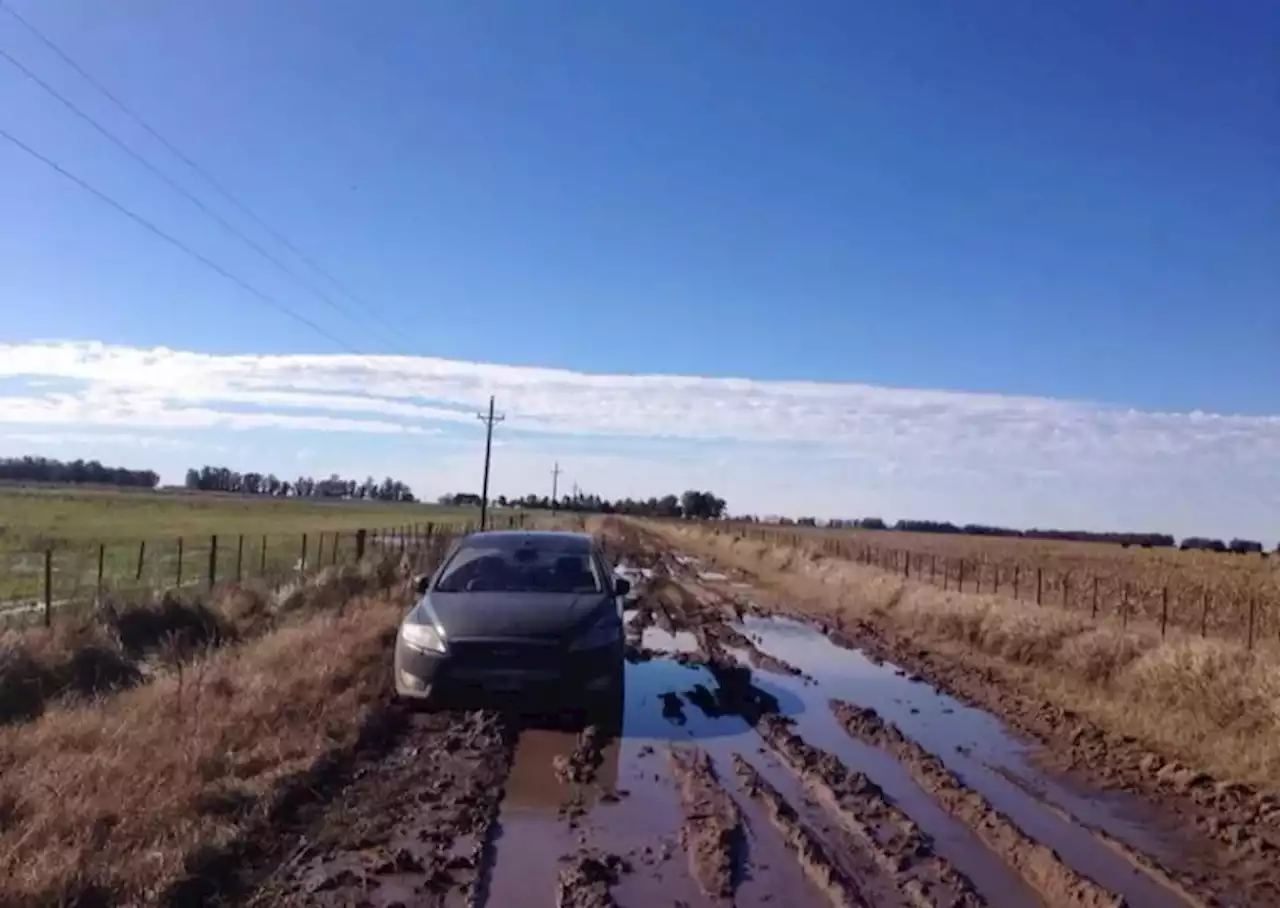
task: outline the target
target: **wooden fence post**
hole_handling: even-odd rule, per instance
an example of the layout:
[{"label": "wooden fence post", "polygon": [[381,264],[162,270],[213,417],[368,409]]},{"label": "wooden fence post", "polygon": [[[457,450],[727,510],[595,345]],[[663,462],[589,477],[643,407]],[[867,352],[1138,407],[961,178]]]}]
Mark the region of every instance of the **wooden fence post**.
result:
[{"label": "wooden fence post", "polygon": [[52,624],[52,567],[53,553],[51,548],[46,548],[44,562],[44,625],[47,629]]},{"label": "wooden fence post", "polygon": [[268,538],[266,534],[264,534],[261,541],[260,560],[260,577],[265,577],[267,558],[267,550]]},{"label": "wooden fence post", "polygon": [[307,534],[303,533],[301,537],[300,571],[306,571],[308,548]]},{"label": "wooden fence post", "polygon": [[183,562],[184,548],[184,542],[182,537],[178,537],[177,544],[176,587],[180,589],[182,585]]},{"label": "wooden fence post", "polygon": [[930,585],[936,585],[936,577],[937,557],[935,552],[930,557]]},{"label": "wooden fence post", "polygon": [[1000,563],[996,561],[993,565],[993,582],[992,591],[993,595],[998,595],[1000,587]]},{"label": "wooden fence post", "polygon": [[95,602],[96,606],[100,607],[102,603],[104,579],[105,545],[100,543],[98,549],[96,588]]},{"label": "wooden fence post", "polygon": [[1016,600],[1019,598],[1020,586],[1020,564],[1016,564],[1014,569],[1013,588],[1013,596]]},{"label": "wooden fence post", "polygon": [[964,591],[965,564],[965,560],[963,557],[959,560],[958,571],[958,581],[957,588],[960,593]]},{"label": "wooden fence post", "polygon": [[1094,574],[1092,588],[1092,604],[1091,617],[1095,619],[1097,618],[1099,602],[1099,578]]},{"label": "wooden fence post", "polygon": [[1043,569],[1037,566],[1036,573],[1036,604],[1038,605],[1042,604],[1043,578]]},{"label": "wooden fence post", "polygon": [[143,574],[145,550],[146,543],[143,539],[139,544],[137,567],[135,580],[140,581]]},{"label": "wooden fence post", "polygon": [[942,573],[943,580],[942,589],[946,591],[949,585],[949,569],[950,561],[949,557],[943,556]]},{"label": "wooden fence post", "polygon": [[242,582],[243,576],[243,566],[244,535],[240,534],[238,538],[236,570],[236,583]]},{"label": "wooden fence post", "polygon": [[1249,603],[1247,645],[1247,649],[1252,651],[1254,644],[1256,609],[1257,602],[1256,597],[1252,597]]},{"label": "wooden fence post", "polygon": [[1127,627],[1129,596],[1129,583],[1125,580],[1122,590],[1122,627]]},{"label": "wooden fence post", "polygon": [[218,536],[215,534],[210,537],[210,548],[207,580],[208,588],[211,592],[216,584],[217,564],[217,542]]},{"label": "wooden fence post", "polygon": [[1161,631],[1162,640],[1165,638],[1167,631],[1169,596],[1167,583],[1162,589]]},{"label": "wooden fence post", "polygon": [[340,531],[334,531],[331,547],[331,565],[336,565],[338,558],[338,551],[341,535]]},{"label": "wooden fence post", "polygon": [[1064,609],[1069,608],[1070,573],[1069,570],[1064,573],[1062,581],[1062,605]]},{"label": "wooden fence post", "polygon": [[903,574],[904,578],[910,578],[910,573],[911,555],[910,551],[904,551]]},{"label": "wooden fence post", "polygon": [[1207,618],[1209,613],[1211,593],[1208,587],[1203,590],[1202,603],[1202,614],[1201,629],[1202,637],[1207,637]]},{"label": "wooden fence post", "polygon": [[367,531],[364,529],[359,529],[356,535],[356,560],[359,561],[363,560],[365,553]]}]

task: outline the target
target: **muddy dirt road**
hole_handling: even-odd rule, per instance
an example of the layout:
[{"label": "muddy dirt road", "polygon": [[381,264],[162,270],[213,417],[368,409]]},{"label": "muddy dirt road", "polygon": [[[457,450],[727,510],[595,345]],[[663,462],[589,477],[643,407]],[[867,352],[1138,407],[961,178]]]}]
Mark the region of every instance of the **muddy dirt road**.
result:
[{"label": "muddy dirt road", "polygon": [[908,672],[829,638],[822,628],[760,605],[748,583],[710,571],[624,526],[614,526],[608,546],[636,587],[627,605],[628,654],[620,736],[566,717],[492,711],[383,715],[384,727],[359,754],[269,831],[277,840],[239,868],[245,885],[232,901],[265,905],[626,906],[1133,906],[1274,905],[1275,890],[1238,884],[1197,841],[1167,821],[1157,805],[1100,794],[1046,773],[1032,746],[1015,738],[995,717],[944,695]]}]

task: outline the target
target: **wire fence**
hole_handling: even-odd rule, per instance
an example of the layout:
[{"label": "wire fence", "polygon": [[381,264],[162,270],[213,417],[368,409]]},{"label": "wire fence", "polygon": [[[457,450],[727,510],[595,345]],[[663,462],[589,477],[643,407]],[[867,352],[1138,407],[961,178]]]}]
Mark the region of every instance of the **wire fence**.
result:
[{"label": "wire fence", "polygon": [[715,530],[839,558],[946,590],[1000,596],[1037,605],[1052,606],[1089,614],[1092,619],[1116,618],[1123,628],[1138,622],[1157,627],[1162,638],[1173,628],[1195,635],[1237,641],[1251,649],[1263,639],[1280,639],[1280,603],[1272,582],[1265,582],[1263,573],[1252,583],[1230,583],[1216,576],[1197,583],[1183,578],[1161,578],[1128,572],[1118,565],[1114,570],[1062,569],[989,557],[965,557],[870,544],[847,538],[813,536],[771,529],[741,528]]},{"label": "wire fence", "polygon": [[[442,535],[454,536],[475,530],[475,524],[450,522],[438,524],[427,522],[388,527],[271,534],[238,533],[97,542],[66,543],[36,551],[0,552],[0,627],[53,623],[55,616],[101,605],[107,599],[136,599],[168,591],[196,592],[211,590],[220,584],[254,582],[277,588],[303,574],[332,565],[358,562],[368,557],[412,553]],[[520,514],[490,520],[490,526],[513,528],[524,524]]]}]

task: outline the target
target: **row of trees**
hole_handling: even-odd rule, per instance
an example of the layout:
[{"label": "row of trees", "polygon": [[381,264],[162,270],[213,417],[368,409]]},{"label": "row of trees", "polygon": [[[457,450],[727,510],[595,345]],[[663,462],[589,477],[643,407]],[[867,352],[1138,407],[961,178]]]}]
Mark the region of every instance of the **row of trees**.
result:
[{"label": "row of trees", "polygon": [[[1017,538],[1068,541],[1094,542],[1151,548],[1170,548],[1176,546],[1183,550],[1199,550],[1245,554],[1266,552],[1263,544],[1254,540],[1234,539],[1227,543],[1219,539],[1199,537],[1188,537],[1180,542],[1171,534],[1151,533],[1099,532],[1072,530],[1039,529],[1021,530],[977,524],[957,525],[953,523],[924,520],[899,520],[891,525],[879,517],[827,520],[824,525],[828,527]],[[794,519],[782,517],[775,522],[782,525],[817,526],[819,521],[811,516]],[[745,517],[746,522],[757,521],[755,517]]]},{"label": "row of trees", "polygon": [[282,480],[273,474],[251,472],[241,473],[228,468],[205,465],[199,469],[187,469],[184,485],[188,490],[226,492],[277,497],[320,498],[401,502],[414,502],[415,498],[409,486],[404,482],[387,477],[380,483],[371,476],[362,481],[342,478],[336,474],[324,479],[302,476],[291,481]]},{"label": "row of trees", "polygon": [[156,488],[161,477],[154,471],[105,466],[96,460],[85,461],[81,459],[68,462],[50,458],[25,456],[20,458],[0,458],[0,481],[34,482],[78,484],[97,484],[139,488]]},{"label": "row of trees", "polygon": [[[531,494],[516,498],[500,495],[494,501],[500,507],[515,507],[534,510],[560,510],[564,511],[691,519],[719,519],[725,516],[726,503],[724,499],[706,491],[688,490],[678,497],[674,494],[642,500],[630,499],[608,500],[598,495],[585,493],[560,497],[553,501],[550,497]],[[480,497],[470,492],[441,496],[438,503],[451,506],[480,506]]]}]

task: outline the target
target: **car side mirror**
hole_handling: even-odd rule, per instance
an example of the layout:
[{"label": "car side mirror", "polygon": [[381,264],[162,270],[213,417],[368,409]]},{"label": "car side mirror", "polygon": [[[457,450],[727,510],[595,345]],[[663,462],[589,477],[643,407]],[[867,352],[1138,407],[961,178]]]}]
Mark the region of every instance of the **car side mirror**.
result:
[{"label": "car side mirror", "polygon": [[616,578],[614,586],[615,595],[619,597],[625,597],[631,590],[631,584],[629,580],[622,578]]},{"label": "car side mirror", "polygon": [[427,592],[431,578],[429,574],[420,574],[413,577],[413,586],[415,591],[418,595],[422,595]]}]

